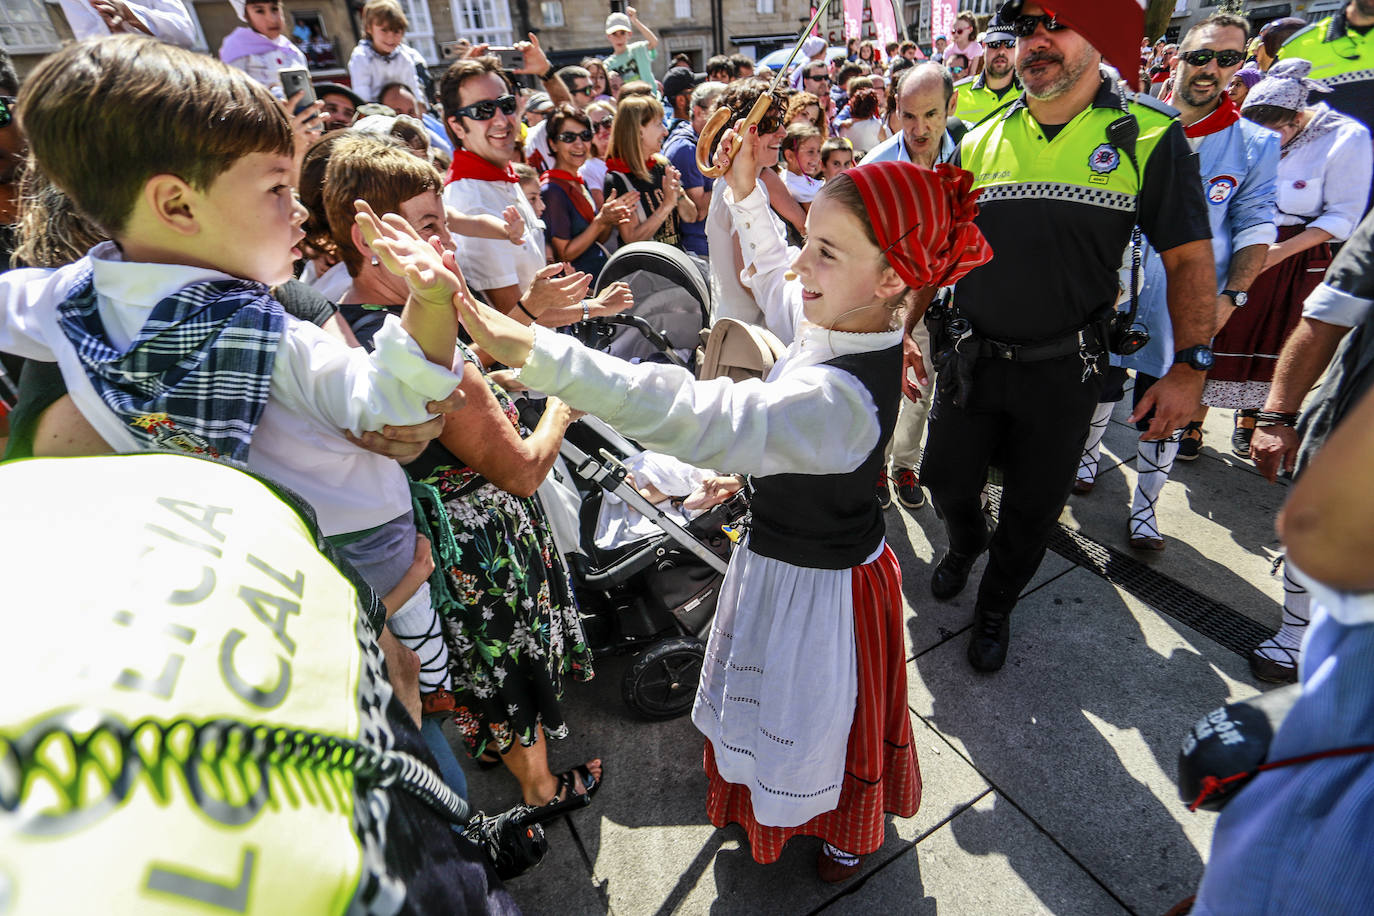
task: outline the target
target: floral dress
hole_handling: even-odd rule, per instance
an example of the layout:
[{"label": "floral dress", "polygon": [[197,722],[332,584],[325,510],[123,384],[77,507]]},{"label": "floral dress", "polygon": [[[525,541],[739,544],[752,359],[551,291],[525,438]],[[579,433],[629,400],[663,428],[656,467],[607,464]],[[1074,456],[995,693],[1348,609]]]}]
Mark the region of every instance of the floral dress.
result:
[{"label": "floral dress", "polygon": [[[517,497],[495,486],[471,468],[457,464],[450,452],[435,445],[445,460],[425,472],[421,482],[436,487],[457,544],[457,556],[436,554],[455,602],[439,610],[448,645],[456,706],[455,720],[470,756],[479,757],[490,744],[503,753],[517,740],[526,747],[535,743],[539,724],[551,740],[566,737],[569,731],[559,706],[565,674],[583,682],[593,677],[592,660],[568,576],[554,544],[542,508],[536,499]],[[487,381],[506,415],[524,437],[514,403],[502,388]],[[464,358],[477,363],[473,353],[462,347]]]}]

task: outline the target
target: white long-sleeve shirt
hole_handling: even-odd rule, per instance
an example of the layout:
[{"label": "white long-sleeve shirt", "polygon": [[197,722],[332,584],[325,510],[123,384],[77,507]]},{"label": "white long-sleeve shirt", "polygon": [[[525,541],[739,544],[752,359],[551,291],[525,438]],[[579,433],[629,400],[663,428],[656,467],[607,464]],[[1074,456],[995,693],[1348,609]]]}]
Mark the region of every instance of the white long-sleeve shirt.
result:
[{"label": "white long-sleeve shirt", "polygon": [[[189,49],[197,39],[195,26],[182,0],[126,0],[126,4],[155,37],[165,42]],[[59,0],[60,6],[77,40],[106,37],[112,34],[104,19],[94,10],[89,0]]]},{"label": "white long-sleeve shirt", "polygon": [[[298,492],[315,508],[323,534],[332,535],[367,530],[405,514],[410,508],[409,484],[396,462],[354,446],[343,434],[418,423],[431,417],[424,404],[447,396],[459,383],[459,375],[430,361],[394,318],[377,335],[374,353],[348,347],[316,326],[287,315],[274,361],[268,402],[262,413],[249,452],[248,467]],[[116,452],[139,451],[143,447],[98,395],[58,322],[57,310],[84,271],[92,270],[98,311],[111,346],[126,349],[159,301],[192,284],[233,278],[214,270],[175,265],[125,262],[113,242],[98,244],[85,259],[57,270],[21,269],[0,275],[0,351],[42,361],[57,362],[77,408]]]},{"label": "white long-sleeve shirt", "polygon": [[[1304,144],[1295,143],[1279,162],[1276,182],[1278,214],[1277,225],[1307,225],[1330,233],[1337,242],[1349,237],[1364,215],[1374,169],[1374,149],[1369,128],[1351,118],[1340,116],[1338,125],[1312,142]],[[1334,113],[1323,103],[1316,107],[1319,113],[1329,117]]]},{"label": "white long-sleeve shirt", "polygon": [[420,87],[416,66],[426,66],[422,55],[409,45],[402,44],[390,55],[380,55],[369,41],[364,40],[355,45],[348,62],[348,69],[353,90],[366,102],[378,102],[381,89],[392,83],[402,83],[409,87],[417,99],[423,100],[424,96]]}]

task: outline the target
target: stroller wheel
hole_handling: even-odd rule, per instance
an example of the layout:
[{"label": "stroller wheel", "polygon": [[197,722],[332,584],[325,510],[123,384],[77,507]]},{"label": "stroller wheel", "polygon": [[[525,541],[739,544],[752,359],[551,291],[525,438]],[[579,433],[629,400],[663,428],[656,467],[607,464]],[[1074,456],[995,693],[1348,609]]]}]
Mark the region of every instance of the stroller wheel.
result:
[{"label": "stroller wheel", "polygon": [[701,641],[690,637],[675,637],[655,643],[636,659],[623,678],[622,697],[627,706],[645,718],[655,720],[671,719],[688,713],[692,708],[704,658],[705,646]]}]

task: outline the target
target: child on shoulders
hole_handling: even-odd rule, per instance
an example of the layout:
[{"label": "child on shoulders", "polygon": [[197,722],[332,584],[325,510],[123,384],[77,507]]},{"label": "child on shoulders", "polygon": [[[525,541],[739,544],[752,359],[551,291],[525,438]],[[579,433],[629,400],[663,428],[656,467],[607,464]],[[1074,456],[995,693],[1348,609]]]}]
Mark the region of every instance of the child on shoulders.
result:
[{"label": "child on shoulders", "polygon": [[347,64],[353,90],[366,102],[380,101],[383,88],[399,83],[408,88],[417,100],[426,98],[416,69],[427,65],[418,51],[404,43],[408,20],[398,0],[368,0],[362,11],[364,37],[355,47]]},{"label": "child on shoulders", "polygon": [[[659,39],[648,27],[641,22],[634,7],[626,7],[625,13],[612,13],[607,17],[605,25],[606,36],[612,47],[613,53],[604,59],[604,65],[608,72],[619,74],[623,83],[642,81],[654,86],[652,62],[655,58]],[[630,42],[632,24],[644,36],[644,40]]]}]

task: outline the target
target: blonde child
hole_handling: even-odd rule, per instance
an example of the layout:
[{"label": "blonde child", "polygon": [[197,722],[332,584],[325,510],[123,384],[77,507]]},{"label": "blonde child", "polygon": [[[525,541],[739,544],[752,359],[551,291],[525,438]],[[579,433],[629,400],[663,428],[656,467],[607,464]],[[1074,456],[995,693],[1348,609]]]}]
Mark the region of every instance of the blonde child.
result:
[{"label": "blonde child", "polygon": [[[920,312],[936,289],[992,257],[973,221],[972,175],[945,165],[935,172],[907,163],[880,163],[848,171],[818,195],[808,217],[810,236],[793,261],[767,213],[767,203],[757,184],[758,157],[767,153],[769,138],[729,132],[717,161],[728,168],[725,202],[734,213],[749,278],[774,323],[796,327],[793,343],[765,380],[696,382],[684,369],[656,364],[632,365],[583,346],[570,337],[525,327],[469,298],[459,277],[448,276],[463,323],[478,344],[497,359],[521,370],[522,383],[596,415],[647,446],[697,464],[752,474],[752,529],[729,563],[709,641],[692,720],[706,734],[707,813],[718,828],[734,820],[745,828],[756,862],[773,863],[790,837],[809,834],[824,840],[817,871],[828,882],[848,879],[883,841],[885,812],[910,817],[919,805],[920,784],[907,703],[900,570],[884,539],[883,515],[873,497],[885,440],[896,421],[902,360],[901,311],[908,306]],[[714,487],[721,498],[739,485]]]},{"label": "blonde child", "polygon": [[247,73],[252,78],[280,95],[281,91],[278,71],[283,68],[307,67],[305,55],[285,34],[286,21],[281,3],[276,0],[229,0],[239,19],[247,24],[229,32],[222,43],[219,54],[220,60]]},{"label": "blonde child", "polygon": [[419,52],[404,43],[409,21],[397,0],[368,0],[362,11],[364,37],[355,47],[347,64],[353,90],[366,102],[378,101],[383,88],[399,83],[409,89],[417,100],[424,98],[417,69],[427,66]]}]

